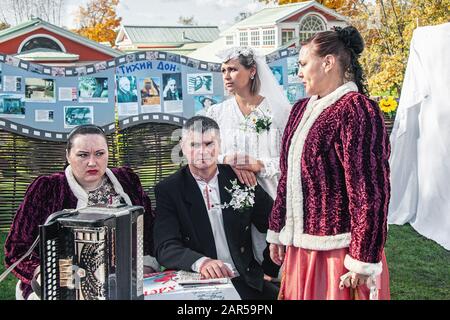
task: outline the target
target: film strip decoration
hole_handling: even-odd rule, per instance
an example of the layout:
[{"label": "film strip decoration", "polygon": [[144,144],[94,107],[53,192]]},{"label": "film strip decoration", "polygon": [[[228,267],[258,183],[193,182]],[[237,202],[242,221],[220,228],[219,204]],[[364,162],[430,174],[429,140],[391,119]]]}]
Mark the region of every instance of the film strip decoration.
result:
[{"label": "film strip decoration", "polygon": [[[112,133],[116,128],[116,124],[121,129],[144,122],[165,123],[179,126],[188,118],[198,112],[198,106],[192,107],[193,104],[205,103],[199,99],[208,99],[218,103],[226,98],[223,89],[218,82],[213,90],[206,92],[195,93],[189,86],[195,77],[199,75],[215,79],[220,72],[221,64],[199,60],[185,56],[161,51],[141,51],[122,55],[113,59],[77,67],[65,67],[47,66],[33,63],[5,54],[0,54],[0,89],[5,99],[18,100],[25,111],[17,116],[0,112],[0,129],[32,138],[54,141],[65,141],[68,129],[74,126],[65,123],[68,115],[76,117],[86,111],[89,121],[102,125],[107,133]],[[133,77],[142,82],[142,78],[152,78],[156,72],[167,74],[156,74],[160,81],[162,92],[162,81],[166,85],[168,80],[164,76],[179,73],[182,78],[177,79],[178,86],[183,89],[183,97],[178,105],[168,101],[160,95],[159,110],[145,105],[141,99],[135,109],[135,114],[127,111],[120,113],[121,108],[118,98],[117,87],[119,78]],[[80,91],[73,93],[75,100],[69,101],[60,99],[56,100],[56,88],[79,90],[80,82],[89,77],[109,82],[109,97],[100,102],[81,99]],[[26,81],[30,79],[52,82],[53,90],[53,101],[35,100],[23,95],[24,85],[26,90],[31,85]],[[299,47],[291,47],[278,50],[266,56],[266,61],[270,64],[285,64],[276,62],[282,59],[298,55]],[[8,87],[14,86],[14,78],[22,83],[16,85],[21,88],[13,93],[6,89],[6,79],[8,75]],[[1,70],[2,65],[8,65],[23,71],[16,74],[10,67],[6,72]],[[58,82],[62,78],[70,79],[78,77],[78,83]],[[38,119],[37,112],[42,112],[39,116],[44,118],[48,117],[52,123],[47,125],[46,120]],[[275,66],[273,72],[278,68],[282,71],[283,67]],[[61,111],[64,117],[63,123],[60,123],[61,119]],[[285,85],[289,82],[283,74]],[[33,72],[40,76],[33,79]],[[286,94],[290,93],[285,86]],[[75,118],[75,126],[79,122]],[[102,102],[106,105],[96,105]],[[139,87],[144,86],[140,81]],[[114,96],[112,89],[114,82]],[[45,107],[42,102],[48,103]],[[57,109],[56,111],[44,109]],[[101,117],[106,113],[110,115]],[[111,122],[115,118],[115,123]]]},{"label": "film strip decoration", "polygon": [[[59,132],[55,132],[44,130],[32,128],[32,127],[16,123],[4,118],[0,118],[0,129],[14,133],[32,138],[51,141],[55,141],[64,142],[67,140],[68,132],[63,133]],[[115,123],[112,124],[101,126],[107,135],[115,133],[116,131]]]},{"label": "film strip decoration", "polygon": [[[148,60],[157,60],[173,62],[207,71],[220,72],[220,63],[207,62],[185,56],[162,51],[143,51],[124,55],[111,60],[104,61],[79,67],[52,67],[34,63],[17,58],[13,56],[0,53],[0,62],[20,68],[24,70],[48,76],[61,77],[72,76],[76,77],[88,74],[92,74],[132,62]],[[292,47],[294,48],[280,49],[266,56],[266,61],[270,63],[283,58],[297,55],[299,51],[300,47]]]}]

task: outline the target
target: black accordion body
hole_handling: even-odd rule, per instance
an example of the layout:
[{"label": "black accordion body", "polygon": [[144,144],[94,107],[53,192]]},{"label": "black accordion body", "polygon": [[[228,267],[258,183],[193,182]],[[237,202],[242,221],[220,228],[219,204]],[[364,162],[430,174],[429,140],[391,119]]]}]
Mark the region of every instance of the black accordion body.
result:
[{"label": "black accordion body", "polygon": [[120,300],[143,299],[143,208],[139,206],[124,206],[119,208],[99,207],[88,207],[80,210],[62,211],[55,213],[56,218],[40,226],[41,290],[41,299],[50,300]]}]

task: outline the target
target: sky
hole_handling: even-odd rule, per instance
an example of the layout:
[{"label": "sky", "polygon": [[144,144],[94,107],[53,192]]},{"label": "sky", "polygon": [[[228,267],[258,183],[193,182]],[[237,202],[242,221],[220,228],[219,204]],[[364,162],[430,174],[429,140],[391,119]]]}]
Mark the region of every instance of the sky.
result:
[{"label": "sky", "polygon": [[[222,31],[234,24],[234,19],[241,11],[254,12],[261,9],[265,6],[256,0],[120,0],[117,10],[118,16],[122,17],[122,24],[133,25],[178,25],[177,23],[179,16],[189,17],[193,16],[198,25],[213,26],[217,26]],[[86,4],[88,0],[66,0],[66,11],[69,17],[73,17],[76,10],[81,4]],[[73,29],[76,25],[74,20],[70,21],[63,21],[63,25]]]}]

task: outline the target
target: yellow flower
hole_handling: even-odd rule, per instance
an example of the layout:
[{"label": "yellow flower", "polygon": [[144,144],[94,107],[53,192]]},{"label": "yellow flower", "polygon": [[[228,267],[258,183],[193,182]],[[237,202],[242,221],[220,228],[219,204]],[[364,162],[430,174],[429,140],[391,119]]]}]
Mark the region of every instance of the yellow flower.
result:
[{"label": "yellow flower", "polygon": [[382,111],[389,114],[395,111],[396,111],[398,104],[396,100],[391,96],[387,99],[384,98],[380,100],[379,105]]}]

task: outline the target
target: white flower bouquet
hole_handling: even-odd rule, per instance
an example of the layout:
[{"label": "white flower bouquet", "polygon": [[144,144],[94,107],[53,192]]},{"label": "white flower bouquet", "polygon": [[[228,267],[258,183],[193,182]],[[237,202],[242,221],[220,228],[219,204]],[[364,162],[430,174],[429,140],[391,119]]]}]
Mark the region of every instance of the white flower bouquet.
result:
[{"label": "white flower bouquet", "polygon": [[222,209],[232,207],[232,208],[241,212],[246,209],[253,207],[254,203],[255,192],[255,186],[251,187],[244,186],[246,187],[242,188],[238,183],[236,178],[235,180],[231,181],[232,185],[232,189],[225,188],[227,192],[231,194],[231,201],[228,203],[224,203],[221,207]]}]

